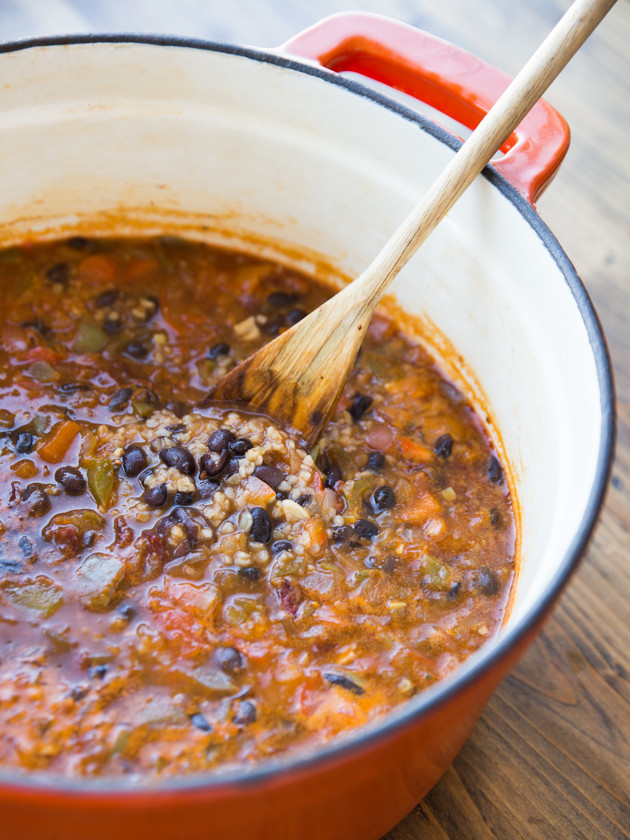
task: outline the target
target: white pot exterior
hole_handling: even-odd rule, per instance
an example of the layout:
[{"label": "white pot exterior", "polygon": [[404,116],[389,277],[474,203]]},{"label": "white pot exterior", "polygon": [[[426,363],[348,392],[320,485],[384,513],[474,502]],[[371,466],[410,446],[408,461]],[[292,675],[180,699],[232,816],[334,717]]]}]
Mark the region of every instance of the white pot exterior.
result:
[{"label": "white pot exterior", "polygon": [[[99,233],[180,232],[237,247],[264,239],[267,253],[306,269],[320,259],[348,277],[359,274],[454,152],[398,106],[390,106],[327,73],[258,53],[126,42],[34,46],[0,55],[0,243],[8,244],[70,230]],[[458,351],[443,358],[448,370],[487,406],[512,475],[522,515],[522,567],[513,609],[498,645],[507,645],[558,590],[589,531],[605,484],[612,434],[612,401],[605,349],[589,304],[567,260],[533,211],[511,191],[480,177],[397,279],[391,291],[405,311],[426,318]],[[488,645],[461,672],[480,667],[491,652]]]}]

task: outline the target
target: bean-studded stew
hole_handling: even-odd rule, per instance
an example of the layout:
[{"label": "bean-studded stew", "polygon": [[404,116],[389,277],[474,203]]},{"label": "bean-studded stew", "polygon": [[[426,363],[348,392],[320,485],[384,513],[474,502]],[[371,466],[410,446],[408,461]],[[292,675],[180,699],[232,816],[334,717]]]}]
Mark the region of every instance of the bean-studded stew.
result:
[{"label": "bean-studded stew", "polygon": [[326,285],[273,263],[173,238],[101,240],[78,238],[0,251],[0,769],[50,772],[64,777],[124,776],[134,783],[197,771],[246,768],[283,753],[314,748],[375,719],[442,678],[499,629],[514,576],[515,524],[503,468],[466,399],[386,314],[377,314],[330,426],[310,453],[301,450],[291,436],[265,418],[216,407],[198,411],[195,402],[237,362],[299,320],[332,293]]}]

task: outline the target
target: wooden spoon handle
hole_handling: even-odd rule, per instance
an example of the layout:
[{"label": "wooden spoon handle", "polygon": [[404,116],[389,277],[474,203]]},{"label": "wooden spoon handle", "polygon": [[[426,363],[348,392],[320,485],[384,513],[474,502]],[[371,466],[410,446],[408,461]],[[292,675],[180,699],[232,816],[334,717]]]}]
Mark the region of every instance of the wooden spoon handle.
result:
[{"label": "wooden spoon handle", "polygon": [[617,0],[576,0],[543,42],[426,193],[368,267],[350,287],[366,309],[373,311],[385,289],[481,171],[611,8]]},{"label": "wooden spoon handle", "polygon": [[577,0],[568,11],[409,215],[365,271],[353,282],[293,327],[262,348],[231,371],[201,402],[202,407],[215,400],[248,406],[267,414],[298,433],[307,449],[312,446],[334,409],[353,364],[376,306],[386,288],[499,148],[611,7],[616,0]]}]

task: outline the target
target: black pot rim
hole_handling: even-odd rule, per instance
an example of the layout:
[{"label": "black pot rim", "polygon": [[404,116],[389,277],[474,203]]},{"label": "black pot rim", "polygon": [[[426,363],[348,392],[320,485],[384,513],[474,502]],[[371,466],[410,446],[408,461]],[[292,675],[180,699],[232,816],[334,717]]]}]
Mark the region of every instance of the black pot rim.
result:
[{"label": "black pot rim", "polygon": [[[35,776],[18,776],[0,770],[0,793],[10,792],[84,795],[92,799],[155,797],[155,806],[164,793],[241,795],[254,786],[281,782],[282,778],[317,770],[365,751],[414,725],[478,680],[487,671],[498,666],[527,635],[539,627],[577,566],[595,525],[605,494],[612,468],[616,430],[615,399],[611,360],[601,325],[589,296],[574,267],[557,240],[529,202],[490,164],[482,173],[518,211],[546,247],[569,287],[583,320],[590,342],[600,387],[602,426],[594,483],[580,523],[544,597],[519,623],[507,628],[498,640],[483,647],[470,664],[463,663],[452,676],[389,713],[383,720],[349,736],[337,745],[327,745],[313,753],[266,761],[256,769],[201,773],[156,783],[134,785],[117,779],[65,779],[42,773]],[[416,124],[425,132],[455,151],[462,145],[460,140],[424,116],[375,90],[314,64],[273,51],[189,38],[117,33],[34,38],[0,44],[0,53],[16,52],[33,48],[108,43],[182,48],[230,54],[316,77],[366,98]]]}]

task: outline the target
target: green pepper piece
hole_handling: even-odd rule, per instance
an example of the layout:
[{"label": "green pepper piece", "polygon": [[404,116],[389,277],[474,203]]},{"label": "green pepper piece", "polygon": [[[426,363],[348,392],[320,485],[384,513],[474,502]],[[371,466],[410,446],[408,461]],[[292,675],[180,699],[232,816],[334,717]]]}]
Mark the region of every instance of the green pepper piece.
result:
[{"label": "green pepper piece", "polygon": [[44,383],[56,381],[60,378],[60,374],[52,368],[52,366],[47,362],[39,360],[32,363],[26,370],[26,374],[30,377]]},{"label": "green pepper piece", "polygon": [[401,370],[395,365],[393,365],[390,357],[376,352],[366,352],[362,359],[376,377],[381,380],[386,381],[396,380],[401,378]]},{"label": "green pepper piece", "polygon": [[117,755],[123,753],[132,733],[130,729],[124,727],[119,730],[111,751],[112,755]]},{"label": "green pepper piece", "polygon": [[362,501],[365,495],[377,485],[379,481],[379,477],[372,475],[367,475],[355,480],[346,499],[347,505],[350,511],[356,512],[356,510],[361,508]]},{"label": "green pepper piece", "polygon": [[96,353],[102,350],[105,346],[108,340],[107,334],[97,325],[88,321],[81,321],[74,341],[73,348],[74,352],[79,353]]},{"label": "green pepper piece", "polygon": [[450,569],[446,564],[428,554],[424,556],[422,565],[424,573],[423,584],[427,589],[435,591],[446,591],[450,589],[452,574]]},{"label": "green pepper piece", "polygon": [[48,417],[44,415],[38,414],[34,419],[32,423],[34,432],[39,438],[44,434],[48,427],[50,422]]},{"label": "green pepper piece", "polygon": [[133,395],[131,402],[132,408],[137,417],[146,418],[150,417],[159,406],[159,400],[153,391],[147,389],[143,389]]},{"label": "green pepper piece", "polygon": [[56,514],[52,517],[42,532],[44,539],[49,541],[53,538],[55,528],[57,527],[70,525],[76,528],[82,534],[92,531],[101,531],[105,526],[105,520],[98,512],[88,509],[77,509]]},{"label": "green pepper piece", "polygon": [[92,460],[98,444],[98,439],[91,431],[83,432],[79,457],[81,466],[84,466]]},{"label": "green pepper piece", "polygon": [[87,478],[88,488],[99,507],[105,509],[109,506],[114,489],[114,485],[115,473],[113,464],[110,458],[100,458],[91,460],[87,464]]},{"label": "green pepper piece", "polygon": [[48,618],[62,606],[64,600],[62,590],[49,578],[43,575],[31,580],[5,586],[4,590],[8,597],[16,604],[25,608],[40,613],[41,617]]},{"label": "green pepper piece", "polygon": [[204,385],[209,385],[213,383],[214,379],[214,372],[217,364],[215,360],[209,358],[205,358],[197,361],[196,365],[199,376]]},{"label": "green pepper piece", "polygon": [[357,465],[354,460],[341,448],[336,446],[332,446],[328,449],[331,458],[340,468],[344,479],[353,474],[357,471]]}]

